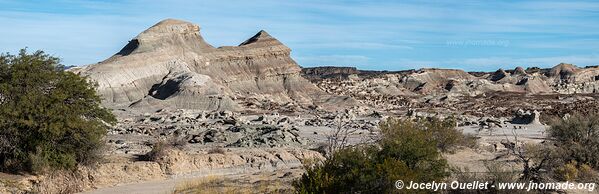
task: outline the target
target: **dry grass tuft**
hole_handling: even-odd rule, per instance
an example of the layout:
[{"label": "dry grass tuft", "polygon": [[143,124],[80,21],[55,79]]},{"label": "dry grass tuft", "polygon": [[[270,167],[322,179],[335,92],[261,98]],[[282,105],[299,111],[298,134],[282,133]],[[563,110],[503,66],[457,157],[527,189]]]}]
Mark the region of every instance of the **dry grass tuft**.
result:
[{"label": "dry grass tuft", "polygon": [[235,194],[258,193],[291,193],[294,191],[289,189],[291,187],[286,187],[281,183],[274,181],[259,181],[252,183],[244,183],[233,180],[226,179],[221,177],[211,176],[206,177],[187,181],[177,184],[173,193],[177,194],[181,193],[188,194]]}]

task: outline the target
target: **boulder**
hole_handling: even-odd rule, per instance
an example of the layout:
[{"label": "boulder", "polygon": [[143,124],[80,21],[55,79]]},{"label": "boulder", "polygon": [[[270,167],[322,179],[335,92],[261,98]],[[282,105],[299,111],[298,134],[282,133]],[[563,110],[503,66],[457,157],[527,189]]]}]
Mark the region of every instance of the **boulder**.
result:
[{"label": "boulder", "polygon": [[513,118],[511,123],[516,124],[535,124],[539,125],[541,124],[540,119],[540,112],[536,110],[534,110],[531,112],[530,110],[526,111],[520,109],[515,113],[515,117]]}]

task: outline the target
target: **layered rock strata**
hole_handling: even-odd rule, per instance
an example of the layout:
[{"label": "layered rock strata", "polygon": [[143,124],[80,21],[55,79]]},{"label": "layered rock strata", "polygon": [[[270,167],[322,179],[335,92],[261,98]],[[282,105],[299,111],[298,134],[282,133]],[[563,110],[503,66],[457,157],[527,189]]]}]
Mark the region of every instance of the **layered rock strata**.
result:
[{"label": "layered rock strata", "polygon": [[147,29],[131,40],[123,49],[113,56],[99,63],[72,70],[98,83],[98,91],[107,106],[113,108],[131,107],[136,108],[173,108],[215,110],[240,110],[239,100],[248,98],[275,101],[281,103],[293,103],[304,106],[325,105],[327,101],[334,102],[343,101],[348,99],[327,94],[299,75],[301,69],[290,56],[290,49],[264,31],[258,33],[238,46],[227,46],[216,48],[206,42],[200,34],[200,26],[185,21],[166,19]]}]

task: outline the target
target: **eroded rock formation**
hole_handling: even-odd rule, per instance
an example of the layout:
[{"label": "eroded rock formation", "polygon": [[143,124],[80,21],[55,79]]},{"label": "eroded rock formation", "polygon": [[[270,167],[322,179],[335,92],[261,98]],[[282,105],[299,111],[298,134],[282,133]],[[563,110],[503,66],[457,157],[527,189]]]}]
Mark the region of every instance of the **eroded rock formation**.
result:
[{"label": "eroded rock formation", "polygon": [[[366,76],[358,69],[351,72],[333,71],[337,80],[330,79],[331,72],[330,67],[318,68],[310,68],[304,71],[305,76],[316,82],[327,91],[335,93],[341,93],[352,96],[350,93],[362,94],[367,93],[371,94],[375,93],[398,96],[415,95],[443,95],[447,94],[471,96],[494,92],[507,92],[531,94],[563,94],[586,93],[599,93],[599,67],[579,68],[571,64],[561,63],[550,69],[530,68],[526,70],[520,67],[507,71],[500,69],[494,72],[467,72],[460,70],[427,68],[413,71],[395,72],[374,72]],[[320,80],[316,78],[320,74],[321,79],[329,80]],[[352,75],[342,75],[346,73]]]},{"label": "eroded rock formation", "polygon": [[326,105],[327,101],[336,102],[352,100],[327,94],[299,75],[301,69],[290,56],[290,49],[264,31],[258,33],[238,46],[227,46],[216,48],[205,42],[201,35],[199,26],[185,21],[166,19],[147,29],[131,40],[123,49],[113,56],[99,63],[72,70],[98,83],[98,91],[107,106],[117,108],[127,107],[140,108],[161,108],[165,107],[210,110],[236,110],[241,108],[239,102],[246,99],[275,101],[282,104],[293,103],[302,106]]}]

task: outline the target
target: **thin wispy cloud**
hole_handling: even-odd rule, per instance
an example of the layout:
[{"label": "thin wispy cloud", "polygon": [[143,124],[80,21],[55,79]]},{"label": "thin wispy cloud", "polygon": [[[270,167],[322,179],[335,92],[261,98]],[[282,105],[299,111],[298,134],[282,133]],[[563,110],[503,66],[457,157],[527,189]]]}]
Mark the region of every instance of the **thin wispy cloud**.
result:
[{"label": "thin wispy cloud", "polygon": [[303,56],[295,57],[299,60],[305,61],[313,63],[323,63],[319,65],[326,66],[347,66],[345,65],[354,66],[358,66],[361,64],[367,63],[369,60],[369,58],[365,56],[357,55],[326,55],[324,56]]},{"label": "thin wispy cloud", "polygon": [[[563,62],[575,63],[580,66],[599,64],[596,55],[599,43],[599,19],[599,2],[582,0],[570,1],[500,1],[469,0],[456,2],[450,1],[318,1],[314,0],[296,1],[265,0],[251,1],[219,1],[211,0],[199,1],[173,0],[169,1],[151,0],[60,0],[38,1],[0,0],[0,25],[6,27],[0,31],[2,52],[14,52],[26,46],[32,49],[43,49],[64,59],[64,63],[70,65],[82,65],[98,62],[117,52],[128,40],[155,23],[166,18],[177,18],[200,24],[203,37],[214,46],[235,45],[250,37],[258,31],[264,29],[291,48],[293,57],[303,66],[328,65],[349,65],[369,69],[388,69],[393,70],[424,67],[462,68],[471,70],[515,66],[541,66],[546,67]],[[451,42],[503,42],[502,46],[489,44],[447,45]]]}]

